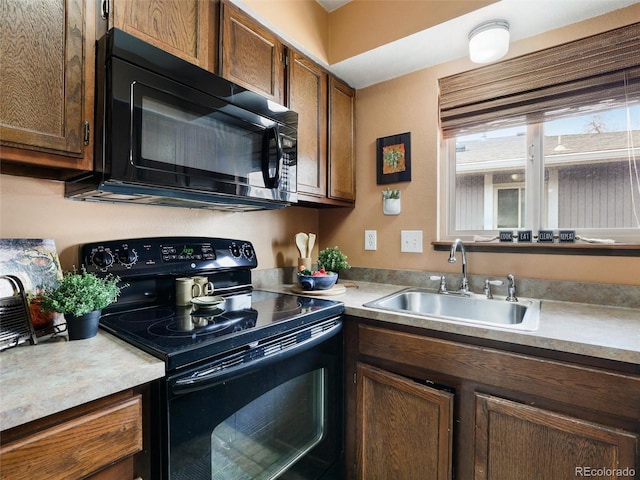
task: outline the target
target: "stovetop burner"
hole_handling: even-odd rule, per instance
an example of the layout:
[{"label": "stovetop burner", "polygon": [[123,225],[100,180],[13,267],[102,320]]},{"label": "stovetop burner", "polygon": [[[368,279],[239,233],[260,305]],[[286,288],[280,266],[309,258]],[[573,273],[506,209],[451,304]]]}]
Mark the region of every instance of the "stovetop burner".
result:
[{"label": "stovetop burner", "polygon": [[168,369],[173,369],[263,340],[331,316],[339,315],[343,309],[342,303],[329,300],[254,290],[250,292],[227,296],[224,310],[198,310],[193,307],[186,307],[162,305],[123,312],[104,314],[100,321],[103,328],[150,353],[166,361]]}]

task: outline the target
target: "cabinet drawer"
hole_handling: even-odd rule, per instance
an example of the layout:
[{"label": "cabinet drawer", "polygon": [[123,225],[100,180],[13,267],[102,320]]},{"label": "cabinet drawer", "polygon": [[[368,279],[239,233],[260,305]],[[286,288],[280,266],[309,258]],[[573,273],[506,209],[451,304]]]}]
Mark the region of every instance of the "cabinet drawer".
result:
[{"label": "cabinet drawer", "polygon": [[632,419],[640,418],[640,376],[620,373],[495,349],[471,345],[365,325],[359,325],[359,354],[416,367],[473,382],[479,381],[483,384],[532,395],[540,396],[570,405]]},{"label": "cabinet drawer", "polygon": [[1,480],[45,479],[49,480],[81,478],[123,458],[142,450],[142,397],[138,395],[133,397],[66,421],[5,445],[0,449]]}]

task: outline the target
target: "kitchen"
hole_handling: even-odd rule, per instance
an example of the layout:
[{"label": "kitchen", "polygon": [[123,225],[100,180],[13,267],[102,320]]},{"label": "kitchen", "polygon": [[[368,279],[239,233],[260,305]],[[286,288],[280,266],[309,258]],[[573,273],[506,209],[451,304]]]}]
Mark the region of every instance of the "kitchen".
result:
[{"label": "kitchen", "polygon": [[[295,232],[319,232],[314,258],[325,247],[339,245],[347,254],[354,269],[377,269],[383,275],[396,270],[411,273],[418,282],[430,272],[458,274],[460,264],[448,265],[446,254],[431,248],[430,243],[438,239],[437,125],[438,115],[437,78],[472,69],[473,64],[461,55],[456,59],[358,89],[356,115],[356,156],[357,200],[352,208],[325,209],[290,207],[283,210],[239,213],[77,202],[64,199],[64,185],[60,182],[3,174],[1,178],[1,237],[6,238],[54,238],[64,268],[69,269],[78,262],[78,245],[107,239],[161,236],[173,231],[186,236],[230,237],[251,240],[261,262],[254,275],[258,282],[263,274],[268,280],[273,272],[284,284],[292,281],[280,269],[296,266],[298,253],[292,240]],[[601,285],[604,292],[637,292],[639,263],[638,256],[549,255],[472,252],[469,256],[469,274],[503,278],[510,271],[518,278],[571,283],[595,283]],[[385,217],[380,210],[380,187],[375,180],[375,139],[400,132],[412,132],[413,177],[411,182],[398,184],[402,194],[402,215]],[[296,21],[285,18],[267,2],[244,2],[250,10],[320,59],[328,58],[326,24],[330,15],[305,2],[287,6]],[[607,14],[512,43],[508,56],[513,57],[640,21],[640,7],[636,4]],[[424,254],[400,253],[400,230],[422,230],[424,234]],[[363,230],[377,230],[377,251],[364,250]],[[425,105],[425,109],[414,108],[418,104]],[[466,31],[459,34],[466,38]]]}]

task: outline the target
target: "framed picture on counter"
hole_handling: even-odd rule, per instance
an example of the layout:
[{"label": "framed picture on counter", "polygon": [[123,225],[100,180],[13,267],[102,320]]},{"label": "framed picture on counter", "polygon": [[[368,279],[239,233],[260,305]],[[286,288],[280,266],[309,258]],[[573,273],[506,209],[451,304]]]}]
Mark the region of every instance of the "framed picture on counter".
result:
[{"label": "framed picture on counter", "polygon": [[377,159],[376,163],[377,179],[377,185],[411,181],[411,141],[410,132],[399,134],[376,139],[376,145]]}]

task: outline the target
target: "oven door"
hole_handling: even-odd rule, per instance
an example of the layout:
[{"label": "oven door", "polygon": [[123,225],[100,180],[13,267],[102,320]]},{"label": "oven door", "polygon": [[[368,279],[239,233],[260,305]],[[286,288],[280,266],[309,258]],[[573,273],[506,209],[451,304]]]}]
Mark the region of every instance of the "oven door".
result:
[{"label": "oven door", "polygon": [[343,446],[342,325],[339,317],[252,346],[248,349],[212,363],[169,378],[167,382],[168,394],[167,478],[171,480],[190,479],[240,480],[245,479],[341,479]]}]

